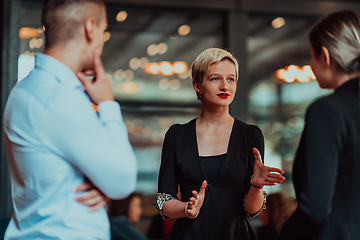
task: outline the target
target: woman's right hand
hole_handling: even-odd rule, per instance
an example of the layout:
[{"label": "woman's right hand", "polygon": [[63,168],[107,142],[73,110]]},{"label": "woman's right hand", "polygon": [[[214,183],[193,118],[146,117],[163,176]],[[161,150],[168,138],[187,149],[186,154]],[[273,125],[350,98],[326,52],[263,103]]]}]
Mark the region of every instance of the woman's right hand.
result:
[{"label": "woman's right hand", "polygon": [[205,191],[207,186],[207,182],[208,181],[204,180],[201,186],[199,193],[195,190],[192,191],[193,197],[191,197],[189,202],[187,210],[187,214],[192,217],[196,217],[200,211],[201,208],[203,204],[205,196]]}]

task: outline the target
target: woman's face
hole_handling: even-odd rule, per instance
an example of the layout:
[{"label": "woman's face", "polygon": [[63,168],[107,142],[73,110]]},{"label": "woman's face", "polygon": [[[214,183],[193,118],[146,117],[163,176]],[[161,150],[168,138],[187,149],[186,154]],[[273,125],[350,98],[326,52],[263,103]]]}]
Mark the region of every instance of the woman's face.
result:
[{"label": "woman's face", "polygon": [[139,222],[140,218],[142,214],[142,209],[143,211],[141,204],[141,198],[137,196],[135,196],[130,200],[128,214],[129,218],[129,222]]},{"label": "woman's face", "polygon": [[204,74],[203,82],[197,86],[199,89],[202,96],[202,100],[203,104],[208,103],[212,105],[223,106],[228,106],[233,100],[234,96],[236,92],[236,85],[237,81],[236,76],[236,70],[235,66],[231,61],[227,60],[223,60],[216,64],[212,64]]}]

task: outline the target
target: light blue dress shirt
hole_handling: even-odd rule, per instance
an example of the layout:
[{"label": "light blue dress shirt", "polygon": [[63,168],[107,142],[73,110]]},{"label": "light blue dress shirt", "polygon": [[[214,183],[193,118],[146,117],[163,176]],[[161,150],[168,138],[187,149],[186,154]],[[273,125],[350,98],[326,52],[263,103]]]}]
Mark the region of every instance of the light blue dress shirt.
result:
[{"label": "light blue dress shirt", "polygon": [[83,89],[82,85],[73,72],[63,64],[52,57],[42,54],[37,54],[34,70],[23,80],[17,83],[11,92],[5,108],[3,124],[5,135],[5,143],[11,178],[11,184],[14,213],[6,232],[4,239],[110,239],[110,233],[109,222],[105,207],[95,212],[89,212],[88,207],[78,203],[74,198],[78,195],[72,191],[87,178],[110,198],[117,199],[125,197],[135,189],[137,170],[136,159],[128,139],[127,130],[122,118],[119,104],[113,101],[104,102],[99,105],[99,115],[94,111],[89,98]]}]

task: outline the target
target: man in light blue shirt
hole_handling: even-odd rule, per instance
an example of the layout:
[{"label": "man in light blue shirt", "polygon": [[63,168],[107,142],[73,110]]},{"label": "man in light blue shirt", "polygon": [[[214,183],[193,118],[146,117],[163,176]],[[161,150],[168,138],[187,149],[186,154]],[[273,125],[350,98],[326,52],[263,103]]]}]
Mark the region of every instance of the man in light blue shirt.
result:
[{"label": "man in light blue shirt", "polygon": [[[107,27],[105,7],[102,0],[44,0],[42,21],[45,27],[46,46],[43,54],[36,54],[35,69],[12,89],[5,108],[3,124],[5,135],[5,143],[11,178],[12,197],[14,209],[14,213],[6,232],[4,239],[110,239],[109,221],[104,207],[97,211],[89,211],[88,207],[75,200],[79,195],[73,190],[88,180],[110,198],[117,199],[124,198],[135,189],[137,167],[135,158],[122,117],[119,104],[114,101],[110,80],[105,74],[100,58],[104,43],[103,34]],[[98,115],[92,108],[91,101],[98,105]],[[90,81],[85,77],[90,74],[94,78]]]}]

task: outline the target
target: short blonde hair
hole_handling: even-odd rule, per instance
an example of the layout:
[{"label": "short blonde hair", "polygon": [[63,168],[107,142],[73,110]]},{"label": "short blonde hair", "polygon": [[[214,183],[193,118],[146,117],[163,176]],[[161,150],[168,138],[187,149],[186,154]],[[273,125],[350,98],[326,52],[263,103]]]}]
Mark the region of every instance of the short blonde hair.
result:
[{"label": "short blonde hair", "polygon": [[196,59],[193,62],[191,68],[191,76],[194,82],[197,83],[201,84],[203,80],[203,78],[206,72],[211,65],[214,64],[218,63],[224,60],[228,60],[232,62],[235,66],[236,70],[236,81],[238,78],[238,63],[236,59],[232,54],[225,50],[218,48],[208,48],[198,55]]}]

